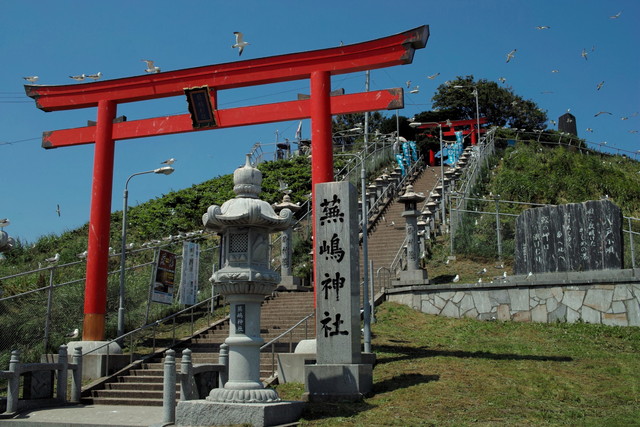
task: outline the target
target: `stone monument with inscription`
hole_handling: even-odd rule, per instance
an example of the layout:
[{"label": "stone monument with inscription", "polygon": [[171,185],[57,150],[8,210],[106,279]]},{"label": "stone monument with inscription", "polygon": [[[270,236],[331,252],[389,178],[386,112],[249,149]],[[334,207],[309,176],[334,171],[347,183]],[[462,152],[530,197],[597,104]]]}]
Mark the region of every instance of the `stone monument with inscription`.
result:
[{"label": "stone monument with inscription", "polygon": [[316,185],[314,190],[317,210],[315,217],[316,232],[315,236],[316,288],[316,329],[317,350],[316,365],[305,365],[305,397],[310,401],[357,401],[372,390],[372,365],[362,363],[360,320],[359,245],[357,215],[357,194],[354,186],[348,182],[331,182]]},{"label": "stone monument with inscription", "polygon": [[526,210],[516,219],[515,252],[514,274],[518,274],[599,270],[623,268],[623,253],[622,216],[621,209],[609,200],[599,200],[555,206],[547,206]]}]

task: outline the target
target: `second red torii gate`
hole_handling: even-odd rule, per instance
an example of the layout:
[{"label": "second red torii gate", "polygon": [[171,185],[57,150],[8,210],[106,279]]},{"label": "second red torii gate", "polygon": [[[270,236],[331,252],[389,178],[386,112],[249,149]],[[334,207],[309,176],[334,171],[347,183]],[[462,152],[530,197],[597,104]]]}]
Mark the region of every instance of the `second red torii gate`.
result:
[{"label": "second red torii gate", "polygon": [[[83,84],[57,86],[25,85],[27,96],[35,99],[37,107],[47,112],[63,110],[97,107],[97,124],[93,126],[44,132],[42,144],[47,149],[84,144],[95,143],[91,206],[88,242],[87,270],[82,337],[83,341],[102,341],[105,337],[105,323],[109,237],[115,141],[119,140],[263,123],[311,118],[312,148],[312,185],[333,180],[333,167],[331,125],[331,115],[403,108],[403,93],[401,88],[330,97],[330,76],[411,63],[415,50],[425,48],[429,35],[429,27],[425,25],[396,35],[356,44],[326,49],[270,57]],[[216,125],[204,128],[195,128],[189,114],[114,123],[118,104],[182,95],[187,88],[206,87]],[[218,110],[216,105],[217,91],[222,90],[310,78],[311,99]]]}]

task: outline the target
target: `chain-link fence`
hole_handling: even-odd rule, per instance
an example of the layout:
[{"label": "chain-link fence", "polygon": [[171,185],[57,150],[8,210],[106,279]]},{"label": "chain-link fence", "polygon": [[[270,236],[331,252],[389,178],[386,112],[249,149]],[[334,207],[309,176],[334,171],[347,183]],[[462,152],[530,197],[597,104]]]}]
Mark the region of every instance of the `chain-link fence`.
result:
[{"label": "chain-link fence", "polygon": [[[8,366],[11,350],[18,349],[24,362],[37,362],[42,354],[53,353],[60,345],[80,337],[72,337],[73,333],[77,328],[80,336],[83,320],[86,265],[85,260],[59,265],[52,264],[45,267],[0,278],[0,287],[3,293],[0,303],[0,366]],[[124,305],[125,311],[125,332],[153,322],[180,308],[176,297],[171,305],[151,303],[149,298],[157,251],[161,248],[174,253],[181,259],[182,241],[170,241],[157,246],[128,251],[126,260],[125,291]],[[105,322],[105,334],[108,339],[116,337],[119,300],[120,254],[114,253],[109,258],[109,271],[107,283],[107,302]],[[207,299],[215,292],[208,280],[219,258],[217,238],[208,237],[203,239],[200,253],[198,302]],[[177,262],[176,278],[180,277],[181,263]],[[179,288],[176,282],[174,296]]]}]

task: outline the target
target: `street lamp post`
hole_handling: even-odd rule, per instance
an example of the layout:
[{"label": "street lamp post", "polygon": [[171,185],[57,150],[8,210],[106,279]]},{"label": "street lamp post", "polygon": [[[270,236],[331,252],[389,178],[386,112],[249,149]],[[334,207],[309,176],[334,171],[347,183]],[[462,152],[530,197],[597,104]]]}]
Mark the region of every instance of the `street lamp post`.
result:
[{"label": "street lamp post", "polygon": [[123,205],[121,241],[120,277],[119,290],[119,306],[118,313],[117,336],[119,337],[124,334],[124,316],[125,310],[124,306],[125,286],[125,272],[126,250],[127,217],[128,201],[128,182],[135,176],[152,173],[168,175],[174,172],[174,168],[170,166],[164,166],[159,168],[147,171],[135,173],[129,176],[125,184],[123,196]]},{"label": "street lamp post", "polygon": [[357,158],[361,164],[361,171],[360,175],[361,181],[361,192],[362,242],[363,268],[363,294],[364,310],[363,317],[364,329],[364,353],[371,353],[371,309],[372,305],[369,302],[369,296],[368,247],[368,214],[366,196],[366,171],[364,157],[358,154],[352,153],[346,153],[344,154],[336,154],[336,156],[352,156]]}]

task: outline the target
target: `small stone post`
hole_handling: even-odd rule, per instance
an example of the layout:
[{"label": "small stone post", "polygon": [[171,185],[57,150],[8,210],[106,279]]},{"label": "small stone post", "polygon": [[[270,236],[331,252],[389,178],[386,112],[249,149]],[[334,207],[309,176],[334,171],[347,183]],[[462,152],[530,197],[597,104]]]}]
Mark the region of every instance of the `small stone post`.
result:
[{"label": "small stone post", "polygon": [[67,345],[61,345],[59,349],[58,362],[61,366],[57,372],[58,376],[57,383],[57,399],[62,401],[66,401],[67,389],[68,367],[68,362]]},{"label": "small stone post", "polygon": [[190,400],[193,398],[192,383],[193,371],[192,356],[192,352],[189,348],[182,351],[181,368],[181,383],[180,400]]},{"label": "small stone post", "polygon": [[224,366],[224,370],[220,372],[219,378],[219,382],[218,387],[222,389],[228,380],[229,360],[228,353],[229,355],[228,345],[224,343],[220,345],[219,356],[219,364]]},{"label": "small stone post", "polygon": [[81,395],[82,379],[82,347],[75,347],[73,352],[72,363],[76,366],[72,373],[71,396],[70,401],[75,403],[80,402]]},{"label": "small stone post", "polygon": [[170,349],[165,352],[164,370],[163,393],[163,423],[173,423],[175,420],[175,411],[176,403],[175,399],[176,385],[176,375],[175,350]]},{"label": "small stone post", "polygon": [[407,269],[401,272],[399,279],[394,282],[394,286],[424,285],[429,283],[426,270],[420,269],[417,218],[421,213],[417,208],[417,203],[425,200],[425,196],[415,193],[412,185],[407,185],[405,193],[397,199],[406,206],[402,214],[406,222],[407,244]]},{"label": "small stone post", "polygon": [[20,354],[19,350],[12,350],[9,365],[9,370],[12,374],[8,381],[7,400],[6,413],[15,413],[18,409],[20,374],[20,362],[19,358]]}]

